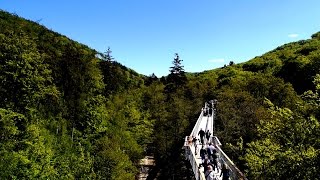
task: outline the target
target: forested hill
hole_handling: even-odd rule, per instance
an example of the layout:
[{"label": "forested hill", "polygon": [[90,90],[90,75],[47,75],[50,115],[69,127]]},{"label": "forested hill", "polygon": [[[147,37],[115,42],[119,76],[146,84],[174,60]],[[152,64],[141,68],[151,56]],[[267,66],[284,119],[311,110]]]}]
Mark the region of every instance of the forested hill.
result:
[{"label": "forested hill", "polygon": [[97,57],[106,61],[109,60],[109,62],[99,62],[101,66],[106,67],[112,62],[113,66],[113,77],[123,78],[115,80],[107,79],[109,80],[108,84],[115,87],[107,87],[107,89],[113,91],[120,87],[126,85],[128,89],[130,85],[137,86],[141,84],[144,77],[141,75],[117,62],[112,56],[108,57],[107,52],[101,53],[82,44],[72,40],[67,37],[53,31],[47,29],[47,28],[32,21],[27,20],[3,11],[0,11],[0,20],[1,18],[0,31],[1,33],[7,36],[12,36],[12,38],[22,39],[25,38],[29,41],[34,44],[36,49],[41,55],[44,60],[44,62],[49,64],[52,71],[53,79],[58,80],[61,76],[61,67],[59,70],[59,65],[63,64],[66,57],[70,58],[70,56],[88,56],[85,58],[92,59]]},{"label": "forested hill", "polygon": [[96,179],[102,179],[106,177],[112,179],[133,179],[137,172],[136,163],[142,155],[146,142],[149,142],[152,124],[145,120],[149,115],[139,111],[140,103],[134,99],[140,96],[132,92],[141,87],[145,77],[123,66],[112,59],[111,54],[103,54],[98,56],[104,60],[96,58],[98,53],[84,45],[71,40],[40,25],[0,10],[0,153],[0,179]]},{"label": "forested hill", "polygon": [[319,154],[320,144],[320,132],[319,128],[320,110],[320,32],[312,35],[310,39],[286,44],[246,62],[239,64],[232,62],[221,68],[190,75],[189,81],[200,82],[204,84],[212,84],[208,87],[211,92],[209,97],[214,97],[218,99],[218,128],[218,136],[225,144],[224,149],[227,153],[246,173],[249,179],[320,179],[319,172],[320,158]]},{"label": "forested hill", "polygon": [[262,56],[254,58],[250,61],[243,64],[243,70],[255,72],[272,73],[274,76],[279,77],[292,84],[296,91],[300,94],[310,89],[314,89],[314,86],[312,82],[315,74],[319,73],[320,67],[320,63],[319,59],[320,55],[320,32],[319,32],[312,35],[312,39],[298,41],[298,42],[289,43],[279,47],[274,50],[267,53]]},{"label": "forested hill", "polygon": [[138,161],[145,155],[154,155],[157,165],[151,170],[149,179],[191,179],[193,175],[189,163],[185,162],[182,150],[183,140],[190,133],[204,102],[213,99],[218,99],[216,133],[223,144],[223,149],[246,174],[249,179],[319,179],[320,151],[320,102],[319,98],[320,88],[320,33],[313,34],[312,39],[287,44],[242,64],[231,63],[224,67],[200,73],[185,73],[180,56],[176,54],[168,76],[159,78],[154,75],[145,77],[117,63],[108,50],[104,53],[100,53],[86,46],[71,40],[40,25],[0,10],[0,179],[134,179],[139,170]]},{"label": "forested hill", "polygon": [[[319,59],[320,55],[320,32],[319,32],[312,35],[311,39],[288,43],[277,48],[260,56],[258,56],[246,62],[239,64],[234,64],[232,61],[228,64],[239,70],[244,71],[257,72],[271,75],[282,79],[286,82],[291,83],[296,91],[300,94],[310,89],[314,89],[313,80],[315,74],[319,73],[320,67],[320,63]],[[224,72],[220,69],[226,68],[226,64],[225,67],[218,69],[207,71],[200,73],[203,76],[209,76],[218,72]]]}]

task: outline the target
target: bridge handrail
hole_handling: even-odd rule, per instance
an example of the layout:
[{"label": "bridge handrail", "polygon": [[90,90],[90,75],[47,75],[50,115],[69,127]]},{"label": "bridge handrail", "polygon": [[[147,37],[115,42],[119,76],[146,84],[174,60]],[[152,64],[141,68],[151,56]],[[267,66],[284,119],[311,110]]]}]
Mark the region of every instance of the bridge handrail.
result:
[{"label": "bridge handrail", "polygon": [[229,157],[225,154],[221,148],[220,149],[221,144],[219,140],[216,136],[214,136],[212,141],[213,141],[219,155],[219,158],[220,164],[226,164],[229,168],[231,172],[231,174],[230,179],[233,180],[247,180],[247,179],[244,175],[236,166]]},{"label": "bridge handrail", "polygon": [[221,146],[222,145],[220,141],[217,136],[212,136],[212,141],[215,146]]},{"label": "bridge handrail", "polygon": [[[205,131],[209,130],[212,134],[209,141],[210,142],[207,142],[205,138],[205,143],[208,143],[212,142],[216,147],[219,158],[218,167],[219,165],[221,170],[221,165],[224,164],[229,168],[230,172],[230,179],[233,180],[247,180],[247,179],[244,175],[236,166],[229,157],[225,154],[221,148],[221,143],[218,137],[214,136],[215,132],[215,127],[214,129],[215,123],[215,117],[216,113],[214,108],[212,111],[212,115],[211,113],[207,116],[206,114],[204,117],[204,108],[202,108],[201,112],[197,121],[190,135],[185,137],[184,147],[185,151],[185,158],[190,161],[196,180],[205,180],[205,178],[204,173],[199,169],[201,161],[196,157],[195,152],[193,148],[195,148],[192,139],[192,137],[197,137],[200,126],[201,126],[205,125],[206,126],[201,128],[206,130]],[[205,104],[206,108],[207,104]]]},{"label": "bridge handrail", "polygon": [[[206,133],[208,129],[211,133],[212,132],[212,128],[207,126],[210,125],[209,121],[213,122],[211,121],[214,119],[210,116],[208,116],[207,119],[206,127],[205,130]],[[211,124],[212,126],[212,123]]]},{"label": "bridge handrail", "polygon": [[186,158],[187,159],[189,160],[192,167],[192,169],[194,173],[196,180],[205,180],[205,178],[204,173],[201,172],[199,168],[200,167],[200,163],[199,165],[196,160],[196,156],[192,150],[191,151],[192,146],[193,145],[189,143],[188,138],[189,138],[188,135],[185,139],[185,144],[184,146]]},{"label": "bridge handrail", "polygon": [[203,109],[202,109],[198,119],[190,135],[192,138],[193,136],[196,137],[198,132],[196,132],[196,131],[200,125],[201,121],[200,120],[203,116]]}]

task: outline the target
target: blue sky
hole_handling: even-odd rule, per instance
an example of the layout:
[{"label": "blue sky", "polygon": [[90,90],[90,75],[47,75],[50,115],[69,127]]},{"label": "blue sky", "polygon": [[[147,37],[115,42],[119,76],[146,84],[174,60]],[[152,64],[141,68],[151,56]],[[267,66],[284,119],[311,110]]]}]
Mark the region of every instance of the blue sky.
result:
[{"label": "blue sky", "polygon": [[218,68],[232,61],[236,63],[244,62],[286,43],[303,39],[308,39],[314,33],[320,31],[320,0],[244,0],[240,1],[234,0],[203,0],[199,1],[189,0],[95,0],[88,1],[82,0],[57,0],[53,1],[27,0],[0,0],[0,8],[30,20],[37,21],[51,29],[99,51],[104,52],[110,45],[114,59],[141,74],[149,75],[154,73],[158,76],[167,75],[175,53],[179,53],[187,72],[198,72]]}]

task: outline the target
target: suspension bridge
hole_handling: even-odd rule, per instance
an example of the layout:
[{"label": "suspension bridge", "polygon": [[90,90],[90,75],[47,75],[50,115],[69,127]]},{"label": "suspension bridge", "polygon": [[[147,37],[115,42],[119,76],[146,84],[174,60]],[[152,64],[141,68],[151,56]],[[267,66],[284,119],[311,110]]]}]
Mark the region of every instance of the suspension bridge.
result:
[{"label": "suspension bridge", "polygon": [[214,168],[212,172],[215,179],[222,180],[222,177],[220,176],[222,169],[222,165],[224,165],[229,169],[230,175],[229,179],[234,180],[247,180],[243,173],[242,173],[230,159],[223,151],[221,148],[221,144],[217,136],[215,136],[215,126],[216,110],[215,106],[216,104],[216,100],[212,100],[208,102],[210,103],[205,103],[205,105],[202,109],[199,117],[190,135],[185,137],[184,150],[185,148],[185,158],[190,162],[196,180],[204,180],[208,179],[205,174],[203,165],[203,161],[200,156],[200,149],[202,148],[202,144],[198,140],[193,142],[193,139],[200,139],[199,132],[201,129],[205,132],[209,131],[211,134],[208,140],[204,136],[204,144],[203,148],[207,149],[210,143],[215,147],[218,157],[218,168]]}]

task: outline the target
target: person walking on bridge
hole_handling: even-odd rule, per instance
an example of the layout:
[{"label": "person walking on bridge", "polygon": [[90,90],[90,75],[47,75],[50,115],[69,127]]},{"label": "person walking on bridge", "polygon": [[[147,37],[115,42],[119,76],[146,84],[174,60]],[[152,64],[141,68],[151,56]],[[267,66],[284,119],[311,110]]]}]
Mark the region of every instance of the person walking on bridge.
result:
[{"label": "person walking on bridge", "polygon": [[222,175],[222,180],[229,180],[230,174],[230,169],[227,169],[229,168],[225,165],[227,164],[223,164],[221,171],[220,178]]},{"label": "person walking on bridge", "polygon": [[198,135],[200,135],[201,144],[202,144],[203,146],[204,142],[205,131],[201,128],[199,132],[198,131]]},{"label": "person walking on bridge", "polygon": [[210,118],[213,114],[213,112],[212,108],[209,108],[209,116]]},{"label": "person walking on bridge", "polygon": [[205,135],[206,135],[207,142],[208,144],[211,134],[209,130],[207,130]]},{"label": "person walking on bridge", "polygon": [[200,151],[200,156],[202,161],[201,162],[203,163],[207,154],[207,150],[205,148],[203,144],[202,147]]},{"label": "person walking on bridge", "polygon": [[213,154],[216,150],[212,143],[209,143],[209,146],[207,148],[208,157],[212,162],[213,158]]},{"label": "person walking on bridge", "polygon": [[208,168],[206,172],[205,171],[205,176],[206,180],[215,180],[214,175],[214,173],[211,165],[208,165]]},{"label": "person walking on bridge", "polygon": [[209,164],[211,166],[212,165],[209,159],[206,157],[203,163],[199,165],[202,166],[203,166],[204,170],[203,173],[206,173],[208,169]]},{"label": "person walking on bridge", "polygon": [[212,161],[211,159],[212,163],[214,172],[215,170],[216,168],[219,173],[218,163],[219,159],[219,155],[216,148],[214,148],[212,152]]},{"label": "person walking on bridge", "polygon": [[193,144],[195,148],[195,155],[197,155],[197,139],[198,138],[194,137],[192,139]]}]

